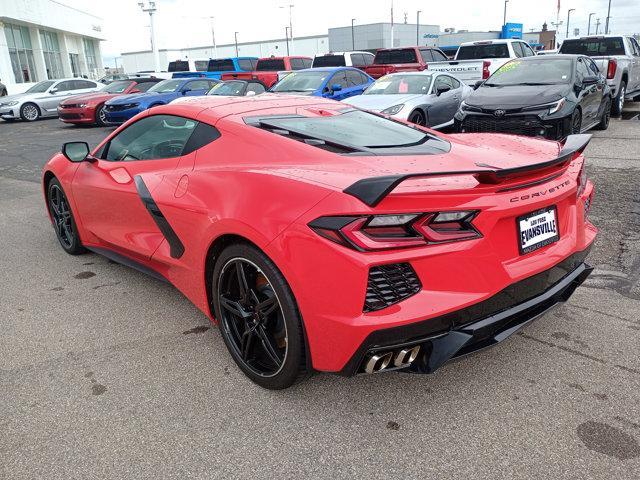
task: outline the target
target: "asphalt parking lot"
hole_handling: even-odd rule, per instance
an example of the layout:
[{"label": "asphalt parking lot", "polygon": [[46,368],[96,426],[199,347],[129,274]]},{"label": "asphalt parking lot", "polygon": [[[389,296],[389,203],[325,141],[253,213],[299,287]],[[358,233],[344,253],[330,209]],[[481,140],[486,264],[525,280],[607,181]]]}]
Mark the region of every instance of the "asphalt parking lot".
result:
[{"label": "asphalt parking lot", "polygon": [[348,378],[320,374],[285,392],[270,392],[255,386],[236,368],[214,326],[174,288],[94,254],[72,257],[61,250],[46,216],[39,181],[42,165],[65,141],[85,140],[94,146],[110,129],[74,128],[55,120],[0,125],[0,361],[0,479],[136,478],[344,478],[515,478],[638,479],[640,466],[640,104],[635,103],[604,132],[596,132],[587,152],[589,174],[598,188],[591,215],[601,232],[589,259],[596,271],[568,302],[497,347],[450,364],[430,376],[391,373]]}]

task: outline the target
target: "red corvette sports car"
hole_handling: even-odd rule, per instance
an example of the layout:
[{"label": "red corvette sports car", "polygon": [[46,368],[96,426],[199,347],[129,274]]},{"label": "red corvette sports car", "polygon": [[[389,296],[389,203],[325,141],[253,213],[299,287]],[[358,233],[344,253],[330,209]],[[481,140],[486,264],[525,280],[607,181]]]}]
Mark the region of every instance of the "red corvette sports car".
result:
[{"label": "red corvette sports car", "polygon": [[122,95],[146,92],[150,88],[164,79],[149,77],[141,77],[130,80],[122,80],[113,82],[103,87],[100,91],[89,94],[72,96],[62,101],[58,106],[58,111],[59,119],[65,123],[80,124],[94,124],[100,126],[105,126],[105,115],[103,109],[106,101]]},{"label": "red corvette sports car", "polygon": [[589,135],[570,135],[564,143],[496,134],[445,135],[324,99],[266,94],[254,97],[202,97],[145,111],[114,131],[91,153],[86,142],[70,142],[44,166],[43,182],[46,205],[62,248],[71,255],[91,250],[172,283],[218,326],[233,359],[251,380],[266,388],[285,388],[314,370],[348,375],[396,370],[431,373],[451,359],[498,343],[558,303],[565,301],[592,271],[584,260],[597,232],[587,217],[595,188],[585,175],[583,154]]}]

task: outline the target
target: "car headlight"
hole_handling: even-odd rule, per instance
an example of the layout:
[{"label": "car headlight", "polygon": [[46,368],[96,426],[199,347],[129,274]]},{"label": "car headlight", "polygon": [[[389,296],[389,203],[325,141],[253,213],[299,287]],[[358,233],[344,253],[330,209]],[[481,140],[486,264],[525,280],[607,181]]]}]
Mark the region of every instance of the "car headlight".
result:
[{"label": "car headlight", "polygon": [[85,103],[80,103],[82,104],[78,104],[78,108],[86,108],[87,106],[87,104]]},{"label": "car headlight", "polygon": [[382,110],[381,114],[382,113],[390,115],[394,115],[400,112],[404,106],[404,104],[398,104],[383,110]]},{"label": "car headlight", "polygon": [[550,105],[549,112],[549,114],[553,114],[557,112],[562,109],[566,102],[566,98],[563,98],[558,101]]},{"label": "car headlight", "polygon": [[548,110],[548,114],[553,114],[559,111],[563,108],[566,103],[566,99],[564,98],[554,102],[543,104],[526,107],[521,110],[526,111],[539,111]]},{"label": "car headlight", "polygon": [[11,101],[9,102],[0,104],[0,105],[5,106],[14,106],[19,104],[19,102],[17,101]]}]

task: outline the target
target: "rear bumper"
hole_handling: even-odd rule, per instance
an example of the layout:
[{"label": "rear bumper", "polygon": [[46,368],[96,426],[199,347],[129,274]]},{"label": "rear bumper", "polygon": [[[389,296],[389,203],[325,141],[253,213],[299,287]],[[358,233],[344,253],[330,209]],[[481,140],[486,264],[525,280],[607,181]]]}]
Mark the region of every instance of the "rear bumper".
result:
[{"label": "rear bumper", "polygon": [[365,360],[371,354],[393,351],[408,347],[420,346],[420,355],[407,370],[416,373],[432,373],[450,360],[494,345],[501,342],[526,325],[560,303],[568,300],[578,286],[582,284],[593,269],[584,262],[589,250],[588,248],[569,257],[550,269],[515,283],[484,301],[439,317],[403,326],[374,331],[365,340],[340,372],[341,375],[350,376],[362,372]]}]

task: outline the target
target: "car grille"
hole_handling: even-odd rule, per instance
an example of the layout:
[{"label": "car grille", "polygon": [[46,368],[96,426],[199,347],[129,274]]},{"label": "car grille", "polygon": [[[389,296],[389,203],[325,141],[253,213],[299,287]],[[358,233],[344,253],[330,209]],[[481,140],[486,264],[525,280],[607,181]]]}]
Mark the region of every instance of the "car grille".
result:
[{"label": "car grille", "polygon": [[118,104],[116,105],[106,105],[105,107],[105,111],[111,112],[120,111],[126,110],[132,108],[138,104]]},{"label": "car grille", "polygon": [[58,106],[62,109],[79,108],[80,108],[80,104],[61,104]]},{"label": "car grille", "polygon": [[462,123],[462,129],[467,133],[493,132],[498,133],[506,133],[530,136],[537,136],[542,134],[540,132],[545,130],[544,126],[536,116],[514,116],[496,117],[490,116],[468,115]]},{"label": "car grille", "polygon": [[399,302],[417,293],[421,288],[421,284],[413,268],[407,262],[373,267],[369,271],[369,275],[365,302],[363,312],[369,312],[379,310]]},{"label": "car grille", "polygon": [[61,119],[71,120],[80,119],[81,117],[81,115],[76,113],[62,113],[59,115]]}]

